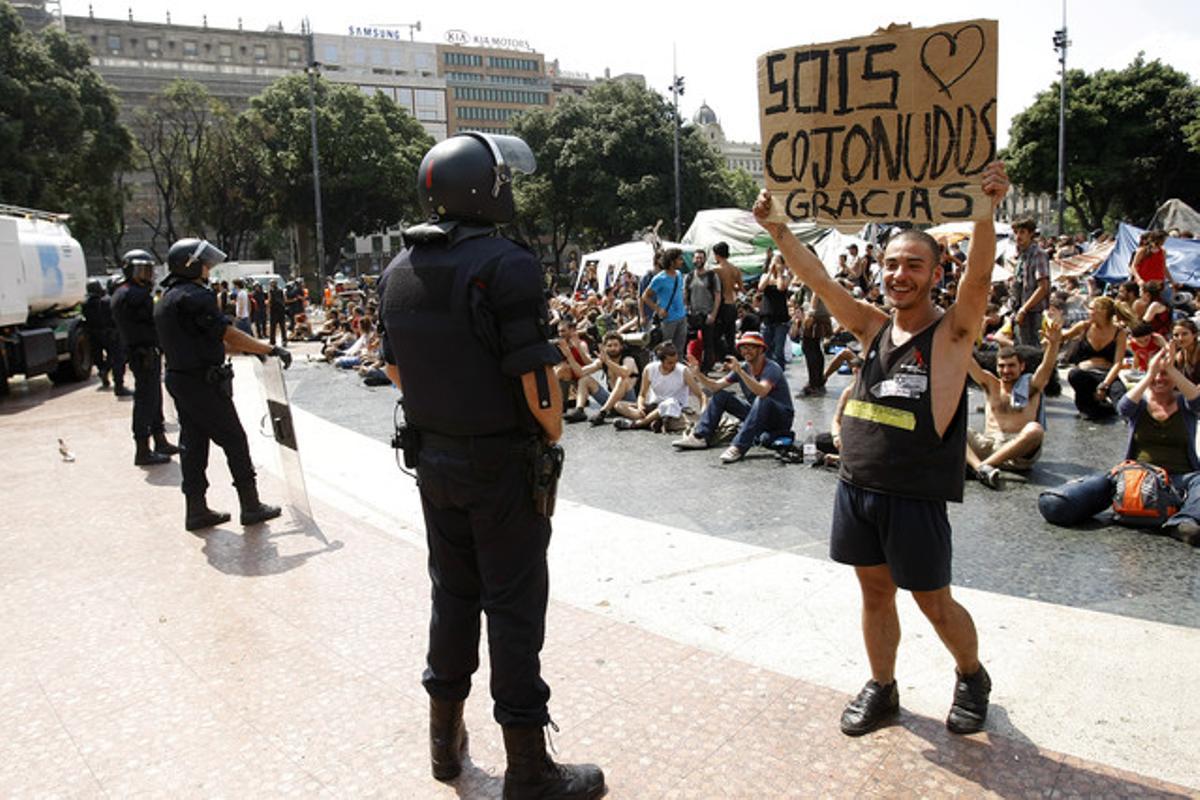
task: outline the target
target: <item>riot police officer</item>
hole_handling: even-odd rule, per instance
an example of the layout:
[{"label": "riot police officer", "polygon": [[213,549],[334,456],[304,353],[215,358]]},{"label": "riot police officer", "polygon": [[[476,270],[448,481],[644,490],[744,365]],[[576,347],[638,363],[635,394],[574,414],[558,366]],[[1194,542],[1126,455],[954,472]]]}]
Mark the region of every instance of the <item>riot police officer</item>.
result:
[{"label": "riot police officer", "polygon": [[154,302],[150,292],[156,260],[148,251],[138,249],[127,252],[122,258],[123,282],[117,287],[110,300],[112,315],[135,382],[132,417],[132,430],[136,446],[134,464],[139,465],[155,465],[169,462],[171,456],[180,450],[165,438],[162,405],[161,353],[154,323]]},{"label": "riot police officer", "polygon": [[280,516],[281,508],[260,503],[247,440],[232,400],[232,366],[225,361],[225,349],[280,358],[286,369],[292,360],[289,351],[261,343],[231,325],[218,306],[215,294],[207,287],[209,268],[225,260],[225,254],[208,242],[191,238],[177,241],[168,252],[169,275],[162,285],[168,288],[154,310],[154,322],[167,365],[166,385],[174,400],[180,421],[182,489],[186,500],[185,528],[189,531],[221,524],[229,520],[231,515],[209,509],[206,502],[207,481],[205,475],[211,441],[223,448],[240,500],[240,524],[253,525]]},{"label": "riot police officer", "polygon": [[[101,388],[106,389],[114,386],[114,394],[119,397],[130,396],[131,392],[124,386],[125,364],[125,355],[118,335],[104,284],[98,279],[90,279],[86,285],[87,296],[82,309],[87,333],[97,371],[101,379]],[[111,384],[109,377],[110,371],[112,376]]]},{"label": "riot police officer", "polygon": [[402,390],[406,426],[401,437],[407,461],[415,460],[429,546],[429,569],[433,587],[429,650],[423,683],[430,697],[431,762],[434,777],[445,781],[458,776],[468,741],[462,711],[478,661],[481,609],[487,616],[495,720],[502,726],[507,759],[504,798],[595,798],[604,794],[604,775],[596,765],[556,765],[546,752],[543,727],[551,722],[546,706],[550,693],[539,672],[548,594],[547,548],[552,528],[534,501],[535,465],[561,434],[561,393],[551,368],[561,357],[550,341],[540,265],[530,251],[500,236],[496,224],[511,222],[515,213],[511,183],[513,171],[531,172],[536,164],[526,143],[515,137],[471,133],[456,135],[434,146],[425,156],[418,173],[418,197],[427,222],[404,231],[408,247],[389,264],[380,286],[383,350],[389,376]]}]

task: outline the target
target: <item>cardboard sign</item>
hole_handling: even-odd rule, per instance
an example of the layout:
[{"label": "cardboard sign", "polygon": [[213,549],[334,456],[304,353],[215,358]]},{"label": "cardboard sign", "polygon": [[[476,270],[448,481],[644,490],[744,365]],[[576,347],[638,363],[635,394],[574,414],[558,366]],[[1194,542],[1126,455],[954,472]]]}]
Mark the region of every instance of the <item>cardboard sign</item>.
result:
[{"label": "cardboard sign", "polygon": [[758,58],[760,112],[766,185],[775,199],[776,211],[792,221],[807,221],[840,227],[856,227],[863,223],[907,220],[922,225],[946,221],[990,218],[991,202],[981,190],[979,173],[996,157],[996,103],[998,24],[991,20],[975,20],[919,29],[894,25],[868,37],[770,52]]}]

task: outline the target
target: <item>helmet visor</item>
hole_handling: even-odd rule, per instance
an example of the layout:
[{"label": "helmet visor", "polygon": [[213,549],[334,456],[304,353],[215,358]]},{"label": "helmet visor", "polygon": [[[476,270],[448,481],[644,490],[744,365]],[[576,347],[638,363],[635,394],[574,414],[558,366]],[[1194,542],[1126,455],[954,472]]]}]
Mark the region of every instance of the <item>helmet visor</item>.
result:
[{"label": "helmet visor", "polygon": [[188,264],[199,263],[211,267],[221,263],[227,259],[227,255],[206,240],[202,240],[197,246],[195,250],[189,258]]},{"label": "helmet visor", "polygon": [[511,172],[519,172],[525,174],[533,174],[536,170],[536,160],[531,150],[525,141],[516,136],[492,134],[482,134],[481,137],[491,150],[498,166],[507,166]]}]

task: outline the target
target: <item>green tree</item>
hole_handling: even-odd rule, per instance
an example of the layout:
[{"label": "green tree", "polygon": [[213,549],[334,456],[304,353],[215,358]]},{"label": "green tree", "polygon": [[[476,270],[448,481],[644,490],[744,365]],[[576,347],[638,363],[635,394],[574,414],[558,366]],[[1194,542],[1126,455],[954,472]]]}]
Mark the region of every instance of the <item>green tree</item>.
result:
[{"label": "green tree", "polygon": [[[419,123],[384,95],[365,96],[358,89],[317,79],[315,97],[317,109],[325,251],[323,267],[335,263],[343,242],[353,233],[371,233],[419,216],[415,185],[417,168],[433,141]],[[269,178],[273,203],[285,223],[314,226],[314,212],[308,81],[304,75],[282,78],[253,100],[246,116],[257,132],[265,170]]]},{"label": "green tree", "polygon": [[[566,98],[551,108],[530,110],[514,119],[514,131],[532,147],[538,161],[538,172],[517,181],[520,232],[560,268],[567,244],[578,241],[587,247],[629,240],[633,234],[658,220],[674,219],[673,130],[675,111],[660,95],[630,82],[612,81],[599,84],[585,96]],[[692,126],[681,130],[680,145],[682,222],[685,229],[697,210],[745,203],[745,183],[725,169],[718,154]]]},{"label": "green tree", "polygon": [[97,248],[106,256],[119,254],[125,191],[118,178],[130,162],[132,146],[128,130],[118,121],[115,96],[90,65],[90,53],[82,43],[73,41],[53,27],[38,36],[25,30],[19,16],[8,2],[0,0],[0,202],[71,213],[73,233],[90,249]]},{"label": "green tree", "polygon": [[[1068,71],[1066,122],[1067,148],[1065,200],[1087,230],[1102,227],[1107,219],[1124,218],[1144,225],[1161,202],[1175,196],[1195,205],[1200,190],[1200,90],[1185,74],[1157,60],[1147,62],[1142,56],[1120,71],[1102,70],[1089,74],[1079,71]],[[1005,156],[1013,182],[1025,191],[1052,194],[1056,191],[1059,90],[1057,83],[1038,95],[1032,105],[1014,118]]]},{"label": "green tree", "polygon": [[239,258],[251,251],[258,238],[262,235],[274,211],[271,202],[271,182],[266,167],[259,131],[248,116],[235,117],[225,109],[220,109],[213,120],[207,138],[204,156],[199,162],[188,194],[194,217],[203,220],[202,231],[233,258]]}]

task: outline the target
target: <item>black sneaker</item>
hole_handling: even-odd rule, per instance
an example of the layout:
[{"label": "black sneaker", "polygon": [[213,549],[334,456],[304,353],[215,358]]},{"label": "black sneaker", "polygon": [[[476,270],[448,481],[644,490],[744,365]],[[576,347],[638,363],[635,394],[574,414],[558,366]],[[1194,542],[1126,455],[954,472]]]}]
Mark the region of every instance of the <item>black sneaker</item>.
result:
[{"label": "black sneaker", "polygon": [[614,429],[618,431],[628,431],[634,429],[634,425],[631,420],[624,418],[619,418],[614,423]]},{"label": "black sneaker", "polygon": [[607,421],[607,412],[599,411],[592,416],[589,420],[590,425],[595,426],[605,425]]},{"label": "black sneaker", "polygon": [[946,721],[946,728],[955,734],[971,734],[983,729],[987,714],[991,685],[990,676],[981,664],[979,669],[971,676],[964,676],[958,673],[954,692],[954,700]]},{"label": "black sneaker", "polygon": [[576,423],[584,421],[586,418],[586,412],[583,408],[575,407],[563,415],[564,421],[568,423]]},{"label": "black sneaker", "polygon": [[856,698],[847,705],[842,714],[840,725],[841,731],[847,736],[859,736],[872,732],[897,715],[899,711],[899,700],[897,683],[893,681],[887,685],[881,685],[873,679],[867,682]]}]

